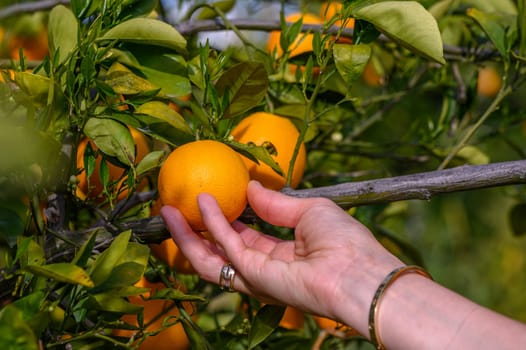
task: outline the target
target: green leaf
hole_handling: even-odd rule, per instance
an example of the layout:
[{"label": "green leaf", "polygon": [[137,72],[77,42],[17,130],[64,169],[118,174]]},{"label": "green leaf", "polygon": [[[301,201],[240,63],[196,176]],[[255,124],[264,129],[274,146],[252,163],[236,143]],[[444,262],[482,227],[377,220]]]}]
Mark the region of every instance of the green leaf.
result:
[{"label": "green leaf", "polygon": [[201,328],[194,323],[190,321],[186,318],[181,318],[181,322],[183,326],[185,332],[190,342],[190,348],[192,349],[209,350],[213,350],[214,348],[208,341],[206,337]]},{"label": "green leaf", "polygon": [[125,95],[131,95],[143,93],[158,90],[161,88],[155,85],[150,81],[135,74],[125,66],[119,62],[115,62],[108,71],[104,82],[113,89],[115,93]]},{"label": "green leaf", "polygon": [[155,117],[147,115],[140,115],[140,121],[142,125],[136,127],[141,131],[149,135],[153,138],[162,142],[175,146],[183,144],[191,141],[195,139],[194,135],[187,132],[183,132],[170,124]]},{"label": "green leaf", "polygon": [[457,156],[465,159],[469,164],[478,165],[488,164],[490,161],[490,157],[477,147],[471,145],[467,145],[462,148],[457,154]]},{"label": "green leaf", "polygon": [[428,11],[432,14],[435,19],[440,19],[448,13],[456,0],[439,0],[441,1],[437,1],[428,8]]},{"label": "green leaf", "polygon": [[48,95],[50,88],[51,80],[44,76],[25,71],[21,72],[18,71],[14,73],[14,79],[16,83],[20,88],[23,91],[36,103],[40,105],[46,105],[48,100]]},{"label": "green leaf", "polygon": [[277,173],[282,176],[284,176],[283,170],[275,161],[272,157],[271,152],[263,145],[245,144],[237,142],[230,140],[226,141],[226,143],[239,153],[253,161],[259,164],[259,160],[269,166]]},{"label": "green leaf", "polygon": [[128,128],[124,125],[114,120],[106,118],[90,118],[86,123],[84,127],[84,132],[95,144],[102,152],[110,156],[115,157],[124,164],[131,165],[135,162],[135,146],[133,138]]},{"label": "green leaf", "polygon": [[278,327],[285,310],[285,306],[266,305],[259,309],[252,323],[250,331],[248,338],[249,343],[247,348],[252,349],[263,341]]},{"label": "green leaf", "polygon": [[526,213],[526,203],[521,203],[514,205],[511,209],[509,213],[509,219],[512,231],[514,235],[518,237],[526,235],[526,220],[524,220]]},{"label": "green leaf", "polygon": [[336,68],[348,86],[351,86],[353,82],[360,78],[371,55],[371,47],[368,45],[357,45],[335,44],[333,47],[333,52]]},{"label": "green leaf", "polygon": [[87,305],[88,306],[97,310],[101,310],[106,312],[110,312],[130,314],[137,314],[144,308],[139,305],[133,304],[127,301],[122,297],[116,295],[112,292],[107,292],[105,293],[101,293],[90,296]]},{"label": "green leaf", "polygon": [[0,338],[0,347],[7,350],[38,350],[39,348],[37,338],[29,325],[23,318],[22,313],[18,308],[13,305],[8,305],[0,310],[0,334],[2,335]]},{"label": "green leaf", "polygon": [[77,18],[87,18],[100,8],[101,4],[101,0],[71,0],[71,7],[73,12]]},{"label": "green leaf", "polygon": [[[304,104],[285,104],[274,109],[274,113],[278,115],[288,117],[295,125],[300,130],[305,121],[306,105]],[[303,139],[305,143],[313,139],[319,133],[318,127],[318,123],[313,123],[315,116],[315,112],[309,109],[309,118],[308,116],[309,123],[308,127]]]},{"label": "green leaf", "polygon": [[385,1],[358,7],[352,11],[352,15],[356,18],[370,22],[380,31],[396,42],[412,51],[438,63],[445,64],[445,60],[443,56],[443,46],[439,29],[435,19],[420,3],[413,1]]},{"label": "green leaf", "polygon": [[36,243],[34,239],[30,237],[18,237],[17,249],[15,260],[19,260],[22,268],[28,265],[43,265],[46,261],[44,251],[40,245]]},{"label": "green leaf", "polygon": [[133,242],[128,242],[125,253],[121,255],[108,276],[103,283],[97,285],[96,291],[126,287],[135,284],[141,277],[144,274],[150,253],[148,246],[146,245]]},{"label": "green leaf", "polygon": [[297,21],[289,25],[285,22],[281,22],[282,33],[280,36],[280,47],[283,52],[287,52],[290,48],[291,44],[295,42],[296,39],[301,40],[303,39],[297,37],[300,35],[303,24],[303,17],[300,17]]},{"label": "green leaf", "polygon": [[147,154],[139,163],[136,168],[137,177],[141,176],[151,171],[158,169],[161,164],[163,159],[165,155],[165,151],[154,151]]},{"label": "green leaf", "polygon": [[[507,38],[506,27],[516,24],[514,20],[509,22],[507,26],[502,26],[506,21],[504,15],[486,13],[474,8],[467,9],[467,15],[473,18],[480,26],[502,56],[507,58],[507,52],[511,43],[507,43]],[[510,16],[514,19],[515,19],[515,16]]]},{"label": "green leaf", "polygon": [[25,270],[39,276],[54,279],[55,281],[81,285],[90,288],[94,286],[93,282],[83,268],[71,263],[53,263],[55,264],[41,265],[26,265]]},{"label": "green leaf", "polygon": [[186,53],[186,39],[172,26],[162,21],[150,18],[133,18],[115,26],[103,35],[100,40],[105,41],[112,40],[118,40],[126,42],[155,45],[169,48],[182,53]]},{"label": "green leaf", "polygon": [[153,12],[158,4],[158,0],[132,0],[130,1],[125,1],[121,4],[123,4],[123,10],[119,17],[123,18],[138,17],[147,16]]},{"label": "green leaf", "polygon": [[[217,8],[224,13],[228,12],[232,9],[236,2],[235,0],[225,0],[223,1],[217,1],[210,4],[210,6],[216,7]],[[218,16],[216,12],[212,8],[206,7],[205,7],[198,11],[196,18],[198,20],[212,19]]]},{"label": "green leaf", "polygon": [[22,219],[17,212],[9,208],[0,207],[0,240],[6,243],[9,247],[14,247],[16,243],[18,237],[22,235],[24,231],[24,224]]},{"label": "green leaf", "polygon": [[95,285],[97,286],[103,283],[110,276],[113,269],[126,251],[131,235],[131,231],[128,230],[123,232],[114,238],[114,239],[110,246],[104,252],[99,255],[93,265],[91,272],[91,278]]},{"label": "green leaf", "polygon": [[77,252],[74,257],[72,261],[72,263],[77,265],[78,266],[82,267],[86,265],[91,255],[91,254],[96,242],[96,238],[99,231],[94,231],[86,241]]},{"label": "green leaf", "polygon": [[165,103],[158,101],[151,101],[143,104],[136,109],[135,113],[140,114],[145,114],[159,119],[169,124],[175,128],[185,133],[192,134],[192,131],[182,116]]},{"label": "green leaf", "polygon": [[155,86],[161,87],[161,95],[169,97],[178,97],[187,95],[191,93],[191,85],[189,79],[183,76],[164,72],[162,71],[149,68],[144,66],[140,67],[141,71],[145,74],[149,82],[150,82]]},{"label": "green leaf", "polygon": [[187,301],[204,302],[208,300],[202,296],[196,295],[186,294],[178,289],[168,288],[164,288],[156,291],[150,298],[151,299],[175,300],[180,301]]},{"label": "green leaf", "polygon": [[[505,13],[515,15],[517,14],[517,8],[513,0],[463,0],[461,5],[468,7],[474,7],[484,12],[489,13],[496,13],[494,12]],[[520,1],[516,2],[520,4]]]},{"label": "green leaf", "polygon": [[224,117],[228,118],[233,117],[249,110],[259,104],[261,100],[267,92],[268,82],[267,72],[262,64],[254,62],[241,62],[228,69],[219,79],[215,85],[218,95],[221,97],[228,96],[229,104],[225,110]]},{"label": "green leaf", "polygon": [[49,49],[52,58],[55,54],[59,54],[58,63],[63,63],[67,56],[77,47],[78,33],[78,23],[77,19],[71,10],[62,5],[57,5],[50,11],[48,24],[49,40]]}]

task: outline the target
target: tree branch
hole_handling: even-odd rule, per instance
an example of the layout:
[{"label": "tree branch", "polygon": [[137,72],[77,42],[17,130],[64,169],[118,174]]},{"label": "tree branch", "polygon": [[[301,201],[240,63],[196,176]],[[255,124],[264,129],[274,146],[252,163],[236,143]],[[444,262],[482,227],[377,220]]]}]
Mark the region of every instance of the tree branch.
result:
[{"label": "tree branch", "polygon": [[[429,200],[433,195],[441,194],[526,183],[526,160],[518,160],[484,165],[472,166],[467,165],[443,170],[439,170],[396,177],[348,183],[301,190],[284,189],[282,192],[288,195],[299,198],[320,197],[329,198],[343,208],[417,199],[422,200]],[[168,233],[161,218],[157,216],[136,221],[131,221],[120,225],[120,227],[133,230],[136,238],[145,242],[158,242],[169,237]],[[242,221],[250,222],[255,220],[255,214],[248,208],[241,217]]]},{"label": "tree branch", "polygon": [[52,8],[57,5],[62,4],[66,5],[70,4],[70,0],[39,0],[41,1],[29,2],[25,2],[12,5],[8,6],[0,10],[0,20],[17,15],[27,13],[32,13],[38,11],[43,11],[48,10]]},{"label": "tree branch", "polygon": [[[428,200],[433,196],[439,194],[465,191],[526,183],[526,160],[520,160],[475,166],[461,166],[444,170],[440,170],[382,179],[346,183],[330,186],[298,190],[286,189],[281,192],[298,198],[321,197],[329,198],[343,208],[415,199]],[[123,230],[132,230],[134,239],[144,243],[158,243],[170,236],[160,215],[153,217],[120,223],[119,228]],[[76,248],[72,247],[59,250],[48,258],[49,263],[71,259],[74,255]],[[10,274],[0,269],[0,290],[10,291],[12,286],[17,278],[6,277]],[[108,247],[112,240],[111,236],[102,235],[96,244],[96,250],[102,251]],[[252,222],[257,219],[251,209],[247,208],[240,219],[246,222]],[[104,225],[98,228],[94,227],[90,229],[105,231]],[[0,292],[0,300],[8,294]]]},{"label": "tree branch", "polygon": [[294,190],[289,189],[282,191],[289,195],[300,198],[315,197],[324,197],[332,200],[342,207],[349,207],[415,199],[428,200],[434,195],[439,194],[466,191],[484,188],[526,183],[526,160],[513,161],[474,166],[461,166],[444,170],[439,170],[390,178],[347,183],[310,189]]}]

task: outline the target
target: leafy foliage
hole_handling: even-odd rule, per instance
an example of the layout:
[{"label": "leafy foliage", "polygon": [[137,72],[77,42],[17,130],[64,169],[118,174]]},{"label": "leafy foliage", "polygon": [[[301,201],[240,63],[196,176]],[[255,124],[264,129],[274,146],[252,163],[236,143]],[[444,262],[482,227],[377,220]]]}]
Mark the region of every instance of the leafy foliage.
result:
[{"label": "leafy foliage", "polygon": [[[526,41],[526,10],[523,2],[487,0],[393,1],[364,0],[343,2],[341,13],[313,29],[312,51],[290,58],[293,42],[305,29],[302,20],[287,24],[283,15],[278,28],[282,33],[279,44],[285,54],[278,58],[247,38],[224,14],[236,7],[235,1],[220,1],[191,8],[182,23],[168,23],[157,0],[100,1],[72,0],[69,6],[56,5],[46,13],[50,53],[39,62],[26,62],[25,58],[3,62],[0,97],[0,277],[2,307],[0,311],[0,344],[9,349],[36,349],[38,340],[51,349],[68,343],[89,348],[115,346],[134,349],[152,333],[119,321],[124,314],[137,314],[140,321],[145,317],[143,308],[129,302],[128,296],[144,295],[145,289],[136,285],[143,275],[168,287],[149,298],[173,301],[181,316],[174,320],[167,316],[160,331],[181,323],[194,348],[305,348],[321,343],[320,348],[362,348],[364,341],[359,337],[326,337],[308,314],[302,330],[289,330],[280,325],[284,308],[261,304],[253,299],[225,293],[192,275],[183,274],[151,255],[147,245],[168,237],[162,225],[155,226],[150,214],[156,197],[156,175],[167,151],[196,138],[222,140],[243,155],[281,171],[265,147],[235,143],[229,133],[238,121],[253,111],[266,110],[291,118],[301,132],[296,144],[305,141],[309,150],[308,169],[301,187],[314,188],[357,180],[393,176],[466,164],[476,164],[524,158],[524,93]],[[384,244],[404,259],[423,263],[427,260],[415,246],[420,240],[401,234],[408,209],[406,203],[355,208],[352,213],[375,230]],[[211,42],[198,41],[197,34],[177,29],[198,21],[216,17],[237,35],[242,44],[219,51]],[[486,65],[497,69],[502,80],[494,97],[477,95],[478,70]],[[516,237],[523,236],[524,188],[512,188],[506,196],[514,201],[509,220]],[[104,186],[104,192],[96,197],[78,194],[80,176],[96,176]],[[147,136],[151,151],[138,163],[138,147],[129,128]],[[282,238],[292,238],[291,232],[256,221],[256,226]],[[76,153],[80,140],[92,140],[82,156],[84,168],[79,167]],[[135,338],[116,337],[112,331],[133,328],[136,332]],[[321,2],[303,2],[303,10],[317,13]],[[336,20],[354,20],[352,30],[334,26]],[[121,168],[119,178],[112,178],[110,166]],[[182,303],[194,303],[190,313]]]}]

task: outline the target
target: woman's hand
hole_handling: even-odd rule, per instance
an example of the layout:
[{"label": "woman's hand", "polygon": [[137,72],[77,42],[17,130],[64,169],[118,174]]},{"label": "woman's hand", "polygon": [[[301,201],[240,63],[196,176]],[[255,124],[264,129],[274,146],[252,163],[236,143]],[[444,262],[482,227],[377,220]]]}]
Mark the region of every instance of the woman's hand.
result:
[{"label": "woman's hand", "polygon": [[[382,247],[369,230],[329,200],[320,198],[302,199],[294,198],[263,188],[259,183],[251,182],[248,187],[248,201],[259,217],[273,225],[295,228],[295,240],[284,241],[257,231],[239,222],[228,223],[213,197],[203,193],[198,199],[204,221],[215,241],[210,241],[192,231],[178,210],[170,207],[164,207],[161,213],[175,241],[203,279],[218,283],[221,268],[231,262],[237,272],[233,285],[234,289],[253,296],[266,303],[291,305],[304,311],[342,321],[364,335],[368,336],[368,314],[373,296],[381,281],[394,269],[403,263]],[[484,308],[426,278],[416,274],[405,274],[384,292],[376,332],[388,349],[441,349],[445,347],[457,349],[512,349],[526,345],[526,325]]]},{"label": "woman's hand", "polygon": [[291,305],[311,313],[341,319],[342,301],[352,298],[357,306],[354,311],[362,315],[362,326],[366,327],[367,317],[363,314],[369,306],[374,290],[383,277],[395,267],[403,264],[389,253],[378,243],[369,230],[330,200],[321,198],[301,199],[291,197],[263,188],[258,182],[250,182],[247,192],[249,203],[258,216],[271,224],[295,229],[295,241],[285,241],[266,235],[239,222],[229,224],[212,196],[202,193],[198,199],[204,222],[215,241],[214,243],[193,232],[177,209],[164,206],[161,213],[176,243],[202,278],[218,284],[221,267],[228,262],[232,263],[237,272],[234,282],[234,289],[253,296],[266,303]]}]

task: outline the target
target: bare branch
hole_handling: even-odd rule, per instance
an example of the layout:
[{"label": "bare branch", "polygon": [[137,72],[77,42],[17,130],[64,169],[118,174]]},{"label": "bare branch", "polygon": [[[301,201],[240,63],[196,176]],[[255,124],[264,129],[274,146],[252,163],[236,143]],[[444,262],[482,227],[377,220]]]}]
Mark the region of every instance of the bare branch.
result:
[{"label": "bare branch", "polygon": [[434,195],[439,194],[472,190],[484,188],[526,183],[526,160],[495,163],[485,165],[471,166],[467,165],[448,169],[382,179],[347,183],[310,189],[294,190],[289,189],[282,192],[298,198],[314,197],[324,197],[332,200],[342,207],[348,207],[415,199],[428,200]]},{"label": "bare branch", "polygon": [[[396,177],[348,183],[302,190],[283,189],[283,193],[297,198],[323,197],[331,199],[340,206],[346,208],[350,207],[417,199],[428,200],[434,195],[441,194],[526,183],[526,160],[496,163],[485,165],[471,166],[467,165],[443,170],[439,170]],[[130,221],[120,227],[133,230],[136,238],[145,242],[157,242],[170,237],[161,218],[157,216],[137,221]],[[246,222],[255,221],[255,214],[248,208],[240,219]]]},{"label": "bare branch", "polygon": [[0,9],[0,20],[17,15],[26,13],[30,13],[38,11],[43,11],[48,10],[52,8],[57,5],[62,4],[66,5],[71,2],[68,0],[39,0],[41,1],[19,3]]}]

